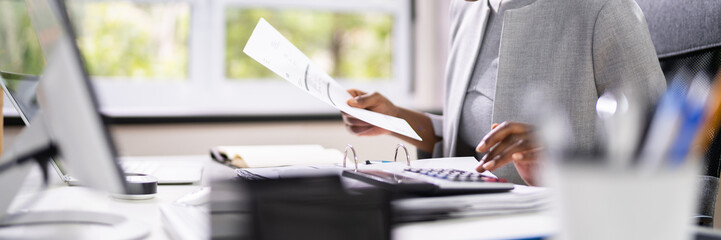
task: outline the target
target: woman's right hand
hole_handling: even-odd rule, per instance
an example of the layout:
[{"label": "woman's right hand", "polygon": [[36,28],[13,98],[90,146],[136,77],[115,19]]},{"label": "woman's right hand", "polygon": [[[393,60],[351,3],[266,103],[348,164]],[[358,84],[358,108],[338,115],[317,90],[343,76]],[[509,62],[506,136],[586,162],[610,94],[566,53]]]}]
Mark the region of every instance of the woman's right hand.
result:
[{"label": "woman's right hand", "polygon": [[[398,116],[399,108],[397,107],[384,96],[376,92],[366,93],[356,89],[349,89],[348,92],[353,97],[346,102],[352,107],[360,108],[392,116]],[[390,131],[375,126],[358,119],[344,112],[342,112],[343,121],[347,129],[352,133],[359,136],[374,136],[391,133]]]}]

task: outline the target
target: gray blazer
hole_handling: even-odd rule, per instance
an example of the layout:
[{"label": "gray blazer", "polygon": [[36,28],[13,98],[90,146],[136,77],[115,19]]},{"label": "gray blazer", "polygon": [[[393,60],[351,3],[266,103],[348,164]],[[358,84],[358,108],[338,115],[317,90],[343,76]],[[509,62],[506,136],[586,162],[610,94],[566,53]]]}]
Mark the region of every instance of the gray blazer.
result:
[{"label": "gray blazer", "polygon": [[[598,98],[606,89],[619,87],[641,89],[634,93],[641,99],[653,102],[666,89],[665,81],[651,40],[643,13],[633,0],[537,0],[528,6],[505,12],[500,48],[498,73],[492,119],[494,123],[512,121],[532,123],[531,116],[521,114],[525,100],[522,96],[529,89],[553,89],[554,93],[546,104],[559,103],[567,114],[572,132],[573,142],[580,148],[592,148],[596,129],[596,116],[595,105]],[[475,65],[489,12],[487,0],[472,2],[456,0],[451,3],[451,45],[446,70],[446,100],[442,116],[429,114],[432,120],[435,134],[443,139],[442,143],[436,146],[433,156],[453,156],[455,152],[460,114],[466,91]],[[499,174],[516,183],[522,183],[511,163],[499,169]]]}]

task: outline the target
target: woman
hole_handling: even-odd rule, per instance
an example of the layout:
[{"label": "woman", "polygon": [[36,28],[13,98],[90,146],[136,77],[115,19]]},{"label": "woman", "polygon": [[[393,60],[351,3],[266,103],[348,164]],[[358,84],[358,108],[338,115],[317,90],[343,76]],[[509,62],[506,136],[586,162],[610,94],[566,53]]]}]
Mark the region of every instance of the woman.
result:
[{"label": "woman", "polygon": [[[568,116],[573,139],[578,148],[591,149],[596,132],[595,102],[602,93],[611,89],[629,88],[638,89],[636,98],[652,102],[665,90],[665,83],[643,14],[633,0],[502,0],[462,1],[456,0],[451,3],[451,43],[446,75],[446,99],[442,116],[419,112],[395,106],[379,93],[367,93],[353,89],[348,91],[354,98],[348,101],[349,105],[402,118],[408,121],[423,139],[422,143],[399,135],[402,139],[435,156],[466,156],[485,154],[477,166],[478,171],[490,170],[499,176],[519,184],[525,183],[533,185],[537,183],[534,169],[539,160],[537,153],[541,146],[533,140],[532,127],[526,123],[534,120],[520,113],[524,100],[522,96],[527,89],[552,88],[554,92],[548,104],[561,103]],[[390,133],[345,114],[343,118],[349,130],[356,135],[369,136]],[[502,123],[492,130],[492,123]]]}]

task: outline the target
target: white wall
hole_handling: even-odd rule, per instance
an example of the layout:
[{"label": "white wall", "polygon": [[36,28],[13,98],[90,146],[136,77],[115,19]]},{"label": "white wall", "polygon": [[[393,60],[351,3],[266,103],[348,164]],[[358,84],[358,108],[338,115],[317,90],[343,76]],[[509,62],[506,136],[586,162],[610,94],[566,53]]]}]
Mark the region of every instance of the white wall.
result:
[{"label": "white wall", "polygon": [[432,110],[437,111],[442,109],[443,103],[443,96],[445,87],[444,80],[446,62],[449,45],[449,18],[448,11],[450,0],[435,0],[433,1],[415,1],[414,42],[414,63],[415,105],[424,110]]}]

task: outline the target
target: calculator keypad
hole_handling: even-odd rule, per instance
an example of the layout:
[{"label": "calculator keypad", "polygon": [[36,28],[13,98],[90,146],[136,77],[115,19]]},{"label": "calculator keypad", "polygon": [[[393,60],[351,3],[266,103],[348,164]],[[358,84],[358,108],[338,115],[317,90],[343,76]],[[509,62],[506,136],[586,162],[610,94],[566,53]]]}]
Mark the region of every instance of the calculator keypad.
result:
[{"label": "calculator keypad", "polygon": [[508,182],[504,179],[500,178],[496,178],[482,175],[481,173],[465,171],[456,169],[425,168],[407,168],[403,170],[406,171],[421,174],[432,177],[442,179],[458,182]]}]

